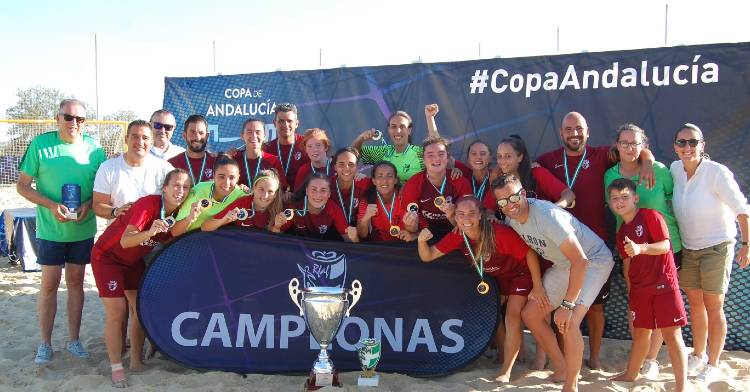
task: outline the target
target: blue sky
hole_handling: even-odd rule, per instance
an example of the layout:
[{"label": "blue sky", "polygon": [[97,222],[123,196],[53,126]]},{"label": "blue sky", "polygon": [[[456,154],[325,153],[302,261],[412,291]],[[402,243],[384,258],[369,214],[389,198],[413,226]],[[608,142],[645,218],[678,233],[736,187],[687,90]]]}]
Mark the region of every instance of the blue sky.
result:
[{"label": "blue sky", "polygon": [[425,62],[470,60],[484,58],[556,54],[556,28],[561,32],[560,53],[662,47],[664,42],[664,5],[669,4],[668,45],[750,41],[750,29],[746,20],[750,7],[746,1],[577,1],[561,2],[536,0],[521,2],[499,1],[295,1],[132,1],[115,2],[95,1],[4,1],[0,13],[0,44],[4,51],[0,65],[0,116],[15,102],[14,91],[36,85],[58,88],[93,105],[95,101],[94,33],[98,37],[99,103],[100,115],[127,108],[144,117],[162,104],[165,76],[208,76],[214,74],[212,42],[216,40],[216,73],[232,74],[320,68],[319,52],[322,48],[322,68],[409,63],[419,59]]}]

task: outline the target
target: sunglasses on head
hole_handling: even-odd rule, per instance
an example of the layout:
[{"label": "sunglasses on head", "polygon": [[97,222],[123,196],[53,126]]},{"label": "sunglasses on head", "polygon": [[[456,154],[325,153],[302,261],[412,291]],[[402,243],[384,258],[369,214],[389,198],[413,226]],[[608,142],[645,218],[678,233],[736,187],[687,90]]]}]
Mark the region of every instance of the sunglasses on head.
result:
[{"label": "sunglasses on head", "polygon": [[507,198],[497,200],[497,204],[500,208],[504,208],[505,207],[510,203],[517,203],[520,201],[521,197],[520,195],[523,190],[524,189],[519,189],[519,191],[513,194]]},{"label": "sunglasses on head", "polygon": [[685,147],[686,145],[690,145],[691,147],[695,147],[703,140],[699,139],[678,139],[674,141],[674,144],[679,147]]},{"label": "sunglasses on head", "polygon": [[159,130],[163,129],[167,131],[167,132],[171,132],[175,127],[175,125],[165,124],[158,122],[154,122],[153,125],[155,129]]},{"label": "sunglasses on head", "polygon": [[63,113],[63,116],[64,120],[69,122],[75,120],[79,123],[84,123],[86,120],[86,118]]}]

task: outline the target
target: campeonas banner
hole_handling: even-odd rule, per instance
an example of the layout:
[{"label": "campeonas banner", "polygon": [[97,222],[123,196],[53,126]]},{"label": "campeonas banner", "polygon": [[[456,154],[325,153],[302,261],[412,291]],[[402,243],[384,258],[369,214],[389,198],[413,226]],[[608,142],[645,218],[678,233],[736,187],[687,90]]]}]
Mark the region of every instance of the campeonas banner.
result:
[{"label": "campeonas banner", "polygon": [[[188,78],[166,78],[164,106],[174,112],[180,125],[190,114],[199,113],[207,117],[211,134],[211,148],[221,150],[240,145],[240,126],[250,116],[264,120],[269,140],[275,137],[272,110],[275,103],[292,102],[299,106],[300,130],[317,126],[326,130],[336,148],[348,145],[363,130],[373,128],[384,130],[389,114],[396,110],[406,110],[414,119],[413,139],[417,144],[426,134],[423,110],[425,104],[438,103],[440,107],[437,124],[441,134],[451,140],[450,152],[458,159],[465,159],[466,148],[473,140],[480,139],[493,146],[512,133],[524,137],[532,157],[561,146],[557,129],[564,114],[576,110],[586,117],[590,130],[590,145],[611,145],[617,125],[633,122],[646,130],[650,148],[658,160],[667,165],[676,159],[672,145],[677,128],[687,121],[701,126],[707,141],[706,149],[712,158],[730,168],[746,196],[750,194],[750,161],[746,156],[750,142],[750,42],[550,56],[331,69]],[[726,348],[750,350],[750,329],[744,327],[744,317],[750,310],[750,269],[739,270],[735,263],[725,308],[729,325]],[[606,337],[628,338],[626,288],[620,274],[614,277],[607,312]],[[691,337],[689,325],[683,331],[689,344]],[[174,140],[180,143],[181,124]]]},{"label": "campeonas banner", "polygon": [[308,372],[317,356],[318,349],[288,292],[289,281],[296,276],[304,285],[350,287],[352,280],[359,279],[363,287],[361,299],[344,321],[332,345],[332,360],[339,369],[360,369],[355,347],[363,338],[374,337],[382,341],[382,358],[378,370],[425,376],[446,374],[466,365],[484,351],[495,329],[497,316],[497,296],[494,284],[489,294],[481,295],[475,290],[479,278],[461,254],[456,253],[429,264],[419,261],[415,246],[401,243],[348,244],[236,229],[225,229],[211,233],[196,232],[180,238],[160,252],[147,271],[139,291],[138,313],[149,338],[164,354],[188,367],[249,373]]}]

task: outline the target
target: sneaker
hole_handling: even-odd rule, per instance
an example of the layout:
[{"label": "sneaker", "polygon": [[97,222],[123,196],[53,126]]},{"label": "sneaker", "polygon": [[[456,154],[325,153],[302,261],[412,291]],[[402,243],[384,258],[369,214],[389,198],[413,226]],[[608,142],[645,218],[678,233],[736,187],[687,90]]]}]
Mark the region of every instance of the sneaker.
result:
[{"label": "sneaker", "polygon": [[645,360],[645,361],[641,369],[641,374],[646,378],[650,380],[654,380],[658,379],[660,373],[659,370],[659,364],[657,360]]},{"label": "sneaker", "polygon": [[85,350],[83,346],[80,342],[79,340],[78,340],[70,342],[67,346],[67,350],[73,355],[78,358],[80,358],[85,359],[90,357],[89,353]]},{"label": "sneaker", "polygon": [[692,354],[688,356],[687,371],[688,376],[694,376],[707,364],[708,360],[706,355],[704,355],[700,358]]},{"label": "sneaker", "polygon": [[721,372],[718,366],[707,364],[699,374],[697,375],[696,380],[703,383],[707,385],[719,380],[721,377]]},{"label": "sneaker", "polygon": [[53,354],[53,350],[50,344],[42,343],[38,347],[34,361],[37,364],[45,364],[50,362],[52,358]]}]

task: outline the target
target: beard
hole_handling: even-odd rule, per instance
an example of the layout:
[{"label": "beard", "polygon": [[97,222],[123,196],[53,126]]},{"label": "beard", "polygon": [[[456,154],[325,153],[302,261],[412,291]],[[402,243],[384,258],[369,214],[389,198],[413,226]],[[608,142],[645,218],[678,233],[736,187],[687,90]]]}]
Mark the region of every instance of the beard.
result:
[{"label": "beard", "polygon": [[572,144],[571,142],[566,139],[563,142],[564,145],[568,150],[577,152],[583,150],[585,147],[587,142],[587,138],[586,137],[582,137],[577,145]]},{"label": "beard", "polygon": [[196,147],[194,143],[196,143],[196,141],[190,142],[187,144],[188,149],[192,152],[197,153],[204,152],[206,149],[208,141],[204,140],[204,141],[200,142],[199,141],[200,145]]}]

